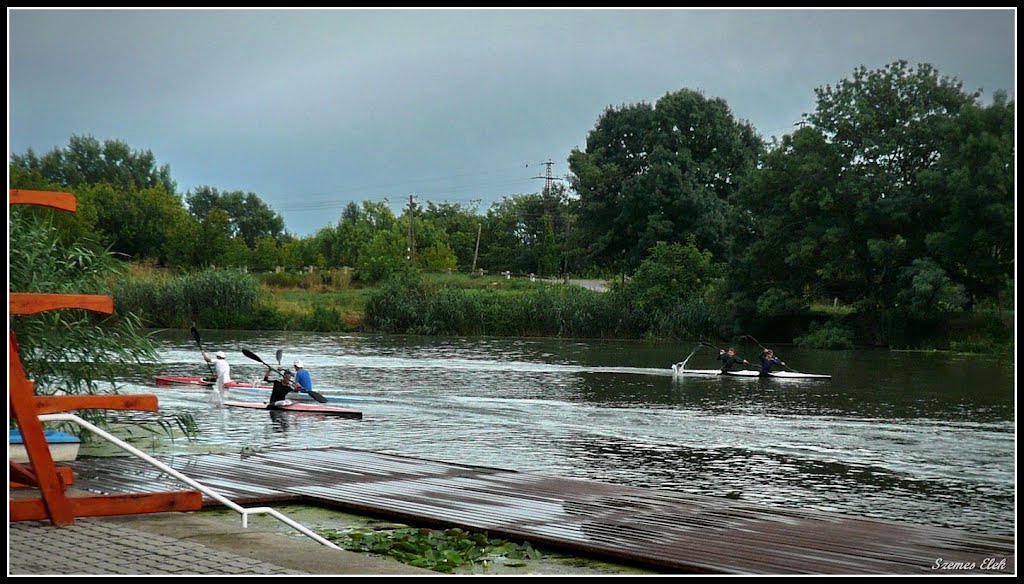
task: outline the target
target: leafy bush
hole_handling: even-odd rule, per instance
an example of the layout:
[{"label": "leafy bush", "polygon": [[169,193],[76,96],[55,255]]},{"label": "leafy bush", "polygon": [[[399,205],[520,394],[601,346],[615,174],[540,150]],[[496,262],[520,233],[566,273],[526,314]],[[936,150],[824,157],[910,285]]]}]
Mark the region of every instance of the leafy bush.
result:
[{"label": "leafy bush", "polygon": [[298,327],[292,327],[299,330],[322,332],[332,332],[344,329],[344,321],[343,314],[337,309],[319,303],[314,304],[312,314],[302,319]]},{"label": "leafy bush", "polygon": [[840,350],[854,348],[853,333],[847,329],[833,322],[822,325],[812,323],[810,332],[795,339],[794,344],[799,347],[817,349]]},{"label": "leafy bush", "polygon": [[685,245],[658,242],[650,251],[628,283],[624,287],[624,291],[630,294],[639,309],[652,314],[656,312],[669,313],[679,301],[685,302],[704,297],[720,273],[720,267],[714,263],[710,252],[702,251],[691,241]]},{"label": "leafy bush", "polygon": [[368,283],[384,281],[394,275],[412,270],[406,257],[406,250],[404,241],[392,232],[377,232],[366,248],[361,251],[357,264],[358,276],[361,281]]},{"label": "leafy bush", "polygon": [[265,285],[276,288],[298,288],[302,280],[302,274],[282,271],[263,274],[259,275],[259,280]]},{"label": "leafy bush", "polygon": [[295,326],[291,326],[287,317],[275,308],[269,305],[260,303],[249,316],[243,328],[251,330],[284,330],[295,329]]},{"label": "leafy bush", "polygon": [[422,280],[409,273],[399,273],[385,281],[383,285],[371,295],[366,304],[366,321],[371,326],[382,331],[396,333],[406,333],[420,328],[425,324],[427,287]]},{"label": "leafy bush", "polygon": [[968,302],[963,285],[955,283],[932,258],[914,259],[911,266],[902,269],[900,277],[901,286],[897,296],[898,305],[918,315],[934,315],[959,311]]},{"label": "leafy bush", "polygon": [[319,530],[320,535],[350,551],[374,553],[389,556],[411,565],[445,573],[449,573],[461,566],[494,559],[542,559],[542,555],[528,541],[520,545],[504,540],[491,538],[485,533],[469,533],[457,528],[445,530],[402,528],[387,531],[359,530],[344,531],[328,529]]}]

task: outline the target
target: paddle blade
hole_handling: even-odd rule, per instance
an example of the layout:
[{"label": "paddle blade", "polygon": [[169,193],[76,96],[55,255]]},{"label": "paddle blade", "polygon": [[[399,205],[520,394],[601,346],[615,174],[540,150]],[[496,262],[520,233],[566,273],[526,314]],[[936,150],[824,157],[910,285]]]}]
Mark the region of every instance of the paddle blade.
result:
[{"label": "paddle blade", "polygon": [[327,403],[328,401],[323,395],[315,391],[311,390],[307,392],[312,398],[318,402],[323,403]]},{"label": "paddle blade", "polygon": [[[193,325],[191,328],[191,332],[193,337],[201,351],[205,354],[199,333],[196,327]],[[206,364],[212,375],[214,373],[214,369],[209,361],[207,361]]]}]

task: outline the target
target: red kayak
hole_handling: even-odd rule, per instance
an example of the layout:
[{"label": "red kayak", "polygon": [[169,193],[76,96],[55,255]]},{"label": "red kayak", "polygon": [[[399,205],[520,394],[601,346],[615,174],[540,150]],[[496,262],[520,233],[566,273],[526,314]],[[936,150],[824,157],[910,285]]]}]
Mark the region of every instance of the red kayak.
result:
[{"label": "red kayak", "polygon": [[[175,376],[158,376],[154,378],[157,385],[183,384],[205,386],[212,386],[216,383],[201,377]],[[272,389],[272,385],[247,382],[231,381],[225,384],[226,388],[263,389],[269,390]]]},{"label": "red kayak", "polygon": [[268,409],[266,403],[252,402],[226,401],[222,404],[226,406],[265,410],[270,411],[283,411],[307,413],[336,416],[341,417],[358,419],[362,419],[362,412],[352,409],[308,403],[292,403],[288,405]]},{"label": "red kayak", "polygon": [[[246,393],[268,399],[272,389],[272,385],[268,384],[249,382],[232,381],[226,384],[228,390],[238,393]],[[206,387],[211,387],[216,384],[201,377],[177,376],[164,375],[155,377],[155,384],[160,385],[188,385]],[[313,397],[305,392],[290,392],[287,396],[288,400],[315,401]],[[359,398],[332,395],[323,397],[329,401],[368,401]]]}]

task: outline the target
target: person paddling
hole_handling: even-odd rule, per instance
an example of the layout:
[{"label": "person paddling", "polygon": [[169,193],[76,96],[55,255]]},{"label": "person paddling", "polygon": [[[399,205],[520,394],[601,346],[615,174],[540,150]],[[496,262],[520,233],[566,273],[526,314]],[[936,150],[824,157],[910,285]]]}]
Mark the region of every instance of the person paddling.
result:
[{"label": "person paddling", "polygon": [[295,377],[295,382],[301,391],[307,393],[311,392],[313,389],[313,385],[309,371],[305,369],[302,360],[295,360],[293,364],[296,370]]},{"label": "person paddling", "polygon": [[778,358],[771,349],[765,349],[760,357],[761,365],[759,375],[764,376],[770,375],[772,368],[776,365],[786,366],[785,363]]},{"label": "person paddling", "polygon": [[207,364],[213,362],[215,369],[215,390],[222,401],[227,391],[226,384],[231,381],[230,374],[230,366],[226,359],[226,354],[222,351],[215,352],[215,359],[211,359],[203,350],[202,355]]},{"label": "person paddling", "polygon": [[737,356],[734,348],[729,346],[728,350],[720,350],[718,359],[722,362],[721,371],[723,374],[733,369],[733,367],[739,363],[749,365],[749,361]]},{"label": "person paddling", "polygon": [[[282,379],[273,380],[273,386],[270,398],[267,405],[267,409],[278,409],[285,406],[291,405],[293,402],[286,397],[290,392],[299,391],[293,380],[293,375],[291,371],[287,369],[280,370],[282,375]],[[270,370],[268,370],[264,377],[264,381],[269,381]]]}]

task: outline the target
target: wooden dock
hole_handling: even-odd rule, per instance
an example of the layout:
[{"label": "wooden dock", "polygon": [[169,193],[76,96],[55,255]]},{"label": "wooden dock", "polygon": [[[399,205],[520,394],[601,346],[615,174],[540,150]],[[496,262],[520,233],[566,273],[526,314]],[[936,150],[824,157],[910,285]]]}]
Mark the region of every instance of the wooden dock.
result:
[{"label": "wooden dock", "polygon": [[[483,531],[498,536],[614,560],[640,564],[673,573],[780,574],[1015,574],[1015,541],[1013,537],[928,526],[863,519],[824,512],[769,508],[741,501],[428,460],[335,447],[303,450],[272,450],[250,453],[162,456],[164,463],[239,503],[302,503],[397,519],[415,524]],[[77,487],[105,494],[164,491],[178,482],[140,460],[120,457],[83,459],[74,463]]]}]

